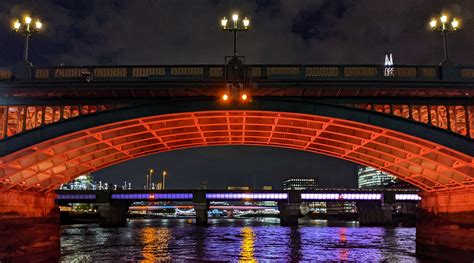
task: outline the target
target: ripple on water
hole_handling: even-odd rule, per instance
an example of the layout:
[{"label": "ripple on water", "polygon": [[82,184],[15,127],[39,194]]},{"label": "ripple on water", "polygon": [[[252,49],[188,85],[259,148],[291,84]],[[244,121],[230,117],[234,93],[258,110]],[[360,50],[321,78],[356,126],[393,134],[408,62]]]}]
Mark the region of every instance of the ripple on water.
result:
[{"label": "ripple on water", "polygon": [[62,262],[86,262],[139,261],[150,262],[164,260],[195,260],[250,261],[312,261],[316,260],[327,261],[394,261],[413,262],[417,261],[415,254],[415,228],[358,227],[356,223],[349,223],[336,226],[329,226],[325,223],[311,222],[307,225],[292,228],[279,226],[277,220],[267,219],[258,220],[252,219],[239,220],[211,219],[209,227],[195,227],[192,220],[184,219],[170,219],[166,220],[131,220],[125,228],[100,228],[97,224],[81,225],[68,225],[62,227],[61,246]]}]

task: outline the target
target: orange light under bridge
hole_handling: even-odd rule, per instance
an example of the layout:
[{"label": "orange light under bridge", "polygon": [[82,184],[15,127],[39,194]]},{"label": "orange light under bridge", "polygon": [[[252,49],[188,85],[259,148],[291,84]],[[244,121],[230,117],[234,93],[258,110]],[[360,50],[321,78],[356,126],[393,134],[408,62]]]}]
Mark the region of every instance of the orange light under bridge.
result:
[{"label": "orange light under bridge", "polygon": [[128,120],[96,127],[72,133],[36,144],[0,158],[0,187],[4,189],[14,189],[44,192],[56,189],[62,184],[82,174],[95,171],[119,163],[144,156],[167,151],[197,147],[221,145],[250,145],[288,148],[327,155],[370,166],[389,173],[428,192],[474,187],[474,157],[467,155],[432,142],[391,130],[357,122],[328,117],[296,113],[249,110],[215,110],[161,115]]}]

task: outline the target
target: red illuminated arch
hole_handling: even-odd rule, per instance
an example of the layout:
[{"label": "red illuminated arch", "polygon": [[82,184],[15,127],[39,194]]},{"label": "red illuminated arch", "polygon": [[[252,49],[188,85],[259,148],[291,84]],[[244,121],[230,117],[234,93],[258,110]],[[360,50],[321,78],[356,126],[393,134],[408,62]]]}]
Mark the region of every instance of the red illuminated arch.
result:
[{"label": "red illuminated arch", "polygon": [[0,159],[0,183],[5,188],[17,188],[26,190],[49,191],[79,175],[139,157],[166,151],[196,147],[219,145],[251,145],[289,148],[327,155],[374,167],[380,170],[388,172],[426,191],[433,191],[474,187],[474,157],[451,148],[394,130],[356,121],[327,116],[299,113],[249,109],[221,109],[217,110],[170,113],[153,116],[145,116],[91,127],[47,140],[8,154]]}]

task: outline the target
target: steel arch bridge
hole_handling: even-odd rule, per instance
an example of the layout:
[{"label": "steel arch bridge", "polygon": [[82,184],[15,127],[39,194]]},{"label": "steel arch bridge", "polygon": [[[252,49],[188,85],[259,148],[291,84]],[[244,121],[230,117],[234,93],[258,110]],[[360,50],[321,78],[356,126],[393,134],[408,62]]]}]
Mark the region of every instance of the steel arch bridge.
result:
[{"label": "steel arch bridge", "polygon": [[1,142],[0,180],[2,188],[44,192],[50,191],[79,175],[132,159],[161,152],[186,148],[219,145],[251,145],[289,148],[328,155],[377,168],[390,173],[428,192],[462,189],[474,187],[474,145],[472,139],[429,126],[422,126],[416,122],[379,113],[332,105],[303,101],[259,98],[247,104],[223,104],[213,99],[186,99],[157,104],[149,104],[106,111],[35,129],[9,138]]},{"label": "steel arch bridge", "polygon": [[[399,66],[388,68],[376,65],[243,65],[237,64],[222,65],[31,67],[31,78],[24,78],[9,68],[0,68],[0,222],[9,231],[3,233],[7,242],[11,234],[30,236],[31,231],[23,226],[47,223],[46,237],[59,236],[54,191],[61,184],[81,174],[143,156],[171,150],[219,145],[251,145],[288,148],[327,155],[374,167],[392,174],[422,189],[419,215],[417,219],[417,251],[447,248],[471,254],[474,248],[474,67],[453,65],[431,66]],[[23,246],[36,247],[34,243],[43,244],[42,237],[35,236]],[[196,199],[195,207],[206,215],[206,204]],[[234,99],[224,103],[218,99],[226,92]],[[242,93],[250,94],[250,99],[244,102],[235,99]],[[294,204],[288,203],[285,209],[295,208]]]}]

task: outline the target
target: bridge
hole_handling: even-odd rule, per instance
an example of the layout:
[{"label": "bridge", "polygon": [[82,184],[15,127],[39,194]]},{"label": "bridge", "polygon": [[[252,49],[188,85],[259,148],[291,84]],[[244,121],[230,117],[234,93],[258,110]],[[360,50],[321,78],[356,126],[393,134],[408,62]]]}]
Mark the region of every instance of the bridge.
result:
[{"label": "bridge", "polygon": [[251,145],[288,148],[326,155],[373,167],[389,173],[420,188],[421,203],[417,229],[417,244],[421,247],[446,247],[463,251],[474,250],[474,131],[474,67],[445,64],[436,67],[432,65],[384,67],[377,65],[245,65],[238,59],[222,65],[31,67],[26,74],[7,67],[0,70],[0,192],[1,221],[7,225],[49,218],[55,223],[55,191],[60,185],[84,173],[96,171],[115,164],[144,156],[173,150],[220,145]]},{"label": "bridge", "polygon": [[283,226],[297,225],[301,202],[316,201],[332,202],[337,201],[350,201],[357,202],[361,225],[383,225],[392,223],[392,205],[396,202],[417,202],[421,199],[418,195],[418,190],[414,189],[320,189],[310,191],[286,191],[256,190],[243,192],[235,190],[162,190],[157,191],[137,190],[101,191],[89,190],[58,190],[56,200],[58,204],[81,203],[94,203],[99,204],[100,224],[104,226],[125,226],[127,213],[131,204],[140,201],[158,201],[191,202],[196,212],[196,225],[207,225],[208,212],[211,201],[277,201],[280,212],[280,221]]}]

